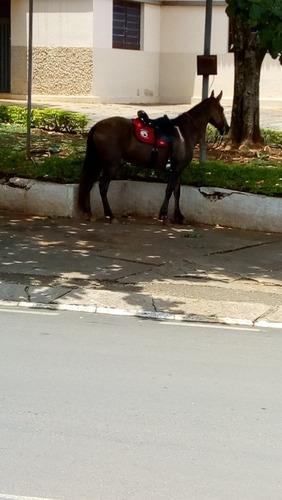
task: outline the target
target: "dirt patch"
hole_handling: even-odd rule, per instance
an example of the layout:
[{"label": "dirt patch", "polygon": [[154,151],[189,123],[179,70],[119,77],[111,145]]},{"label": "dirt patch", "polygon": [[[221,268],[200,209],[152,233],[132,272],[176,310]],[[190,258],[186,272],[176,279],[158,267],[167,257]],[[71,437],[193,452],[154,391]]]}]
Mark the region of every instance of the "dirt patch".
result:
[{"label": "dirt patch", "polygon": [[[227,164],[247,165],[251,164],[255,159],[256,163],[259,161],[263,163],[273,163],[274,166],[282,163],[282,148],[276,147],[272,147],[267,145],[249,149],[249,148],[243,146],[240,148],[235,148],[228,145],[214,145],[214,146],[207,144],[207,160],[221,161]],[[196,147],[194,157],[199,159],[200,151],[199,147]]]}]

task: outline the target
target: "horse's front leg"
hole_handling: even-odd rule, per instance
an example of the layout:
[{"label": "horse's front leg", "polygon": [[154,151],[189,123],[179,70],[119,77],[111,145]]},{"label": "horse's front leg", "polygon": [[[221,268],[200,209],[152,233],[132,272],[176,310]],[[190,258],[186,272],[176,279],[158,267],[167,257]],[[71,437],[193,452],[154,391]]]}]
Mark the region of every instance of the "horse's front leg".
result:
[{"label": "horse's front leg", "polygon": [[169,201],[175,186],[175,184],[177,180],[178,175],[175,171],[171,171],[169,177],[168,183],[166,188],[165,197],[159,213],[159,218],[160,220],[164,220],[167,218],[168,214],[168,209]]},{"label": "horse's front leg", "polygon": [[181,188],[180,181],[180,176],[179,176],[175,184],[174,189],[175,204],[174,211],[174,221],[177,223],[182,224],[185,218],[182,213],[181,213],[179,204]]},{"label": "horse's front leg", "polygon": [[108,201],[107,194],[111,179],[107,176],[103,175],[100,180],[99,183],[99,189],[103,205],[105,217],[109,218],[112,222],[115,218],[112,212]]}]

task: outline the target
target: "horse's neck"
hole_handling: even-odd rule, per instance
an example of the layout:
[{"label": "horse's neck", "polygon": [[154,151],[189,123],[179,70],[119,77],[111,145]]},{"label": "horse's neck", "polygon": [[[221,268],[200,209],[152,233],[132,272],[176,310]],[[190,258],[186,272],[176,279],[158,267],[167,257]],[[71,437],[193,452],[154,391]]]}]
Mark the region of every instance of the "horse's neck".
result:
[{"label": "horse's neck", "polygon": [[187,112],[187,117],[193,132],[195,146],[200,140],[204,139],[207,125],[209,121],[209,103],[206,101],[202,101],[202,102]]},{"label": "horse's neck", "polygon": [[205,129],[208,123],[210,116],[210,104],[208,99],[206,99],[190,110],[188,111],[189,117],[190,115],[191,119],[200,130]]}]

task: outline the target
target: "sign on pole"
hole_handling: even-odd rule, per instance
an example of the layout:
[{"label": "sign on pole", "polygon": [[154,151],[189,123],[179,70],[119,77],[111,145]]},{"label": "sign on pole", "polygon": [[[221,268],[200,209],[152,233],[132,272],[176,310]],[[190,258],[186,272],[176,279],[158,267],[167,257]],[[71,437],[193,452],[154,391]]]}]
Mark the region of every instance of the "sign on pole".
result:
[{"label": "sign on pole", "polygon": [[[204,55],[197,58],[197,74],[203,76],[202,93],[202,99],[207,99],[209,92],[209,75],[213,74],[217,74],[217,57],[213,55],[210,55],[211,41],[212,10],[213,0],[206,0],[205,25],[204,48]],[[204,136],[201,141],[200,148],[200,162],[203,163],[206,161],[206,142]]]}]

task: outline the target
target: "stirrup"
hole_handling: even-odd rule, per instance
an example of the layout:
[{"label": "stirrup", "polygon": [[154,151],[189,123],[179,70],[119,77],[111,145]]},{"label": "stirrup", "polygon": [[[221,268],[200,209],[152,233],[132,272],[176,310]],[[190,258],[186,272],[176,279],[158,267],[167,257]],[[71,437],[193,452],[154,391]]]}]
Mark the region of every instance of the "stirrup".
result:
[{"label": "stirrup", "polygon": [[165,166],[165,170],[167,171],[171,171],[171,167],[172,167],[171,163],[171,159],[169,157]]}]

